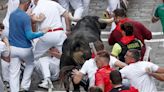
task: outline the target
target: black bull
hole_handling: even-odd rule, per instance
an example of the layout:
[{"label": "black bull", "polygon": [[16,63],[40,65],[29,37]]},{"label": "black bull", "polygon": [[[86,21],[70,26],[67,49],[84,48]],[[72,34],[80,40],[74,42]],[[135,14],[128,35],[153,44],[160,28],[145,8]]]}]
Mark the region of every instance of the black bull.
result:
[{"label": "black bull", "polygon": [[[69,77],[70,79],[72,69],[77,68],[79,69],[84,62],[86,60],[90,59],[92,54],[89,45],[90,42],[101,41],[100,34],[101,34],[101,30],[99,29],[104,29],[106,26],[106,24],[98,22],[99,18],[95,16],[87,16],[82,19],[78,21],[77,25],[73,28],[71,35],[64,41],[62,49],[63,54],[62,55],[60,61],[60,69],[61,69],[60,73],[60,77],[62,81],[64,84],[66,91],[69,91]],[[83,58],[79,60],[74,59],[74,53],[80,51],[82,52],[82,55],[79,57]],[[73,84],[74,88],[74,90],[79,90],[79,85],[81,84]],[[84,87],[85,90],[87,90],[87,87]]]}]

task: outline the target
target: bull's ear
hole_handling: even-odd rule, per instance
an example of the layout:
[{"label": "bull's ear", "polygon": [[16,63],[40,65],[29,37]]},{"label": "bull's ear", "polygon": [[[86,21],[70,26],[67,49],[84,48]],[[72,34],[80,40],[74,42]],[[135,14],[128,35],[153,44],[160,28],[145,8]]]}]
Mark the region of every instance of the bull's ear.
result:
[{"label": "bull's ear", "polygon": [[98,21],[99,19],[99,17],[97,16],[93,16],[94,19]]}]

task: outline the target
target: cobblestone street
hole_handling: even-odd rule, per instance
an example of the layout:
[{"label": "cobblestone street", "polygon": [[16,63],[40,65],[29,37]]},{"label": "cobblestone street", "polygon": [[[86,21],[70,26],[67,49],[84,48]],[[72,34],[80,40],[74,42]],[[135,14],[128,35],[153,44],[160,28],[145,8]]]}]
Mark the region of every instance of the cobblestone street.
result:
[{"label": "cobblestone street", "polygon": [[[129,17],[135,20],[142,22],[146,27],[150,29],[153,34],[153,39],[149,41],[146,41],[147,46],[151,46],[152,49],[150,53],[151,62],[155,62],[154,63],[164,67],[164,49],[158,46],[164,41],[164,37],[162,33],[162,28],[160,22],[153,24],[151,22],[151,18],[153,14],[154,7],[158,4],[157,0],[129,0],[128,15],[127,13],[128,17]],[[107,0],[91,0],[90,8],[89,11],[89,15],[96,15],[101,17],[104,10],[106,10],[107,4]],[[108,31],[109,29],[108,27],[105,31],[104,29],[102,33],[102,38],[104,42],[106,48],[110,51],[111,51],[111,46],[108,45],[106,40],[110,32]],[[35,73],[33,76],[33,80],[34,80],[32,83],[33,87],[30,89],[34,90],[38,90],[37,86],[38,81],[38,77]],[[158,91],[163,92],[164,92],[164,82],[155,81],[158,88]],[[63,89],[60,84],[59,82],[54,82],[55,88],[54,90],[59,90]],[[5,15],[5,11],[0,11],[0,20],[1,22]],[[6,0],[0,0],[0,4],[3,4],[8,1]],[[39,90],[43,90],[44,89],[39,89]]]}]

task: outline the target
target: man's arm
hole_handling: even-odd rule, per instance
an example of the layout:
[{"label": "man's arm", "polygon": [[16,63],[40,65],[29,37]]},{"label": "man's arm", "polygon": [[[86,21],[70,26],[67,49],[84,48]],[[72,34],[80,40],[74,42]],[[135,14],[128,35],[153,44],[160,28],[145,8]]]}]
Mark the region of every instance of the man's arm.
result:
[{"label": "man's arm", "polygon": [[160,19],[154,16],[152,18],[152,23],[155,23]]},{"label": "man's arm", "polygon": [[116,61],[114,65],[117,67],[122,68],[126,66],[127,66],[127,64],[123,62],[122,63],[119,59],[118,61]]},{"label": "man's arm", "polygon": [[146,68],[146,72],[151,76],[152,76],[156,79],[162,81],[164,81],[164,73],[155,73],[150,70],[150,68]]},{"label": "man's arm", "polygon": [[158,11],[159,8],[157,7],[155,11],[154,16],[152,18],[152,23],[155,23],[159,20]]},{"label": "man's arm", "polygon": [[160,67],[157,69],[158,70],[154,72],[156,73],[164,73],[164,67]]},{"label": "man's arm", "polygon": [[162,81],[164,81],[164,74],[154,73],[149,74],[152,76],[156,79]]},{"label": "man's arm", "polygon": [[62,16],[65,18],[66,28],[66,30],[69,34],[71,32],[70,27],[70,19],[68,11],[65,11]]}]

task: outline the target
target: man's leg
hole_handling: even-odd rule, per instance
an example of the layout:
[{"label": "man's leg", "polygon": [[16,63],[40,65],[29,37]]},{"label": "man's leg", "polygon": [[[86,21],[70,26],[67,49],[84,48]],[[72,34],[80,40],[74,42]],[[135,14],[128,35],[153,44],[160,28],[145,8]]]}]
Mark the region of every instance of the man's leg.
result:
[{"label": "man's leg", "polygon": [[9,71],[10,76],[9,74],[10,81],[9,79],[10,87],[11,92],[18,92],[19,90],[19,83],[20,79],[19,81],[20,77],[20,65],[21,65],[20,61],[18,57],[14,57],[16,58],[11,58],[10,67],[9,65],[9,69],[10,73]]},{"label": "man's leg", "polygon": [[40,58],[39,60],[41,67],[42,74],[44,79],[49,78],[50,78],[51,75],[49,66],[50,64],[49,60],[50,60],[51,57],[42,57],[44,58]]},{"label": "man's leg", "polygon": [[88,15],[89,8],[90,0],[82,0],[84,8],[83,15],[84,16]]},{"label": "man's leg", "polygon": [[59,4],[64,8],[67,10],[69,10],[69,0],[58,0]]},{"label": "man's leg", "polygon": [[59,77],[60,68],[59,70],[60,59],[58,59],[54,57],[52,57],[54,58],[50,60],[50,68],[51,76],[51,80],[54,81],[58,79]]},{"label": "man's leg", "polygon": [[21,88],[23,88],[25,90],[29,90],[29,89],[31,82],[31,76],[34,68],[34,64],[33,61],[34,63],[34,58],[33,53],[31,48],[26,48],[28,49],[24,49],[24,51],[25,53],[21,55],[20,54],[20,58],[25,62],[25,67],[23,75],[23,78],[21,84]]},{"label": "man's leg", "polygon": [[[81,18],[83,13],[84,8],[83,5],[82,0],[70,0],[70,3],[74,10],[75,10],[74,15],[75,18]],[[73,24],[74,24],[74,23],[73,22]]]},{"label": "man's leg", "polygon": [[4,92],[4,86],[1,76],[0,79],[0,92]]},{"label": "man's leg", "polygon": [[1,59],[2,71],[2,75],[3,81],[5,81],[9,82],[9,63]]},{"label": "man's leg", "polygon": [[46,41],[46,40],[39,39],[36,44],[35,46],[34,53],[34,59],[37,60],[45,54],[45,51],[46,53],[49,49],[50,47],[51,49],[51,45],[49,45]]}]

